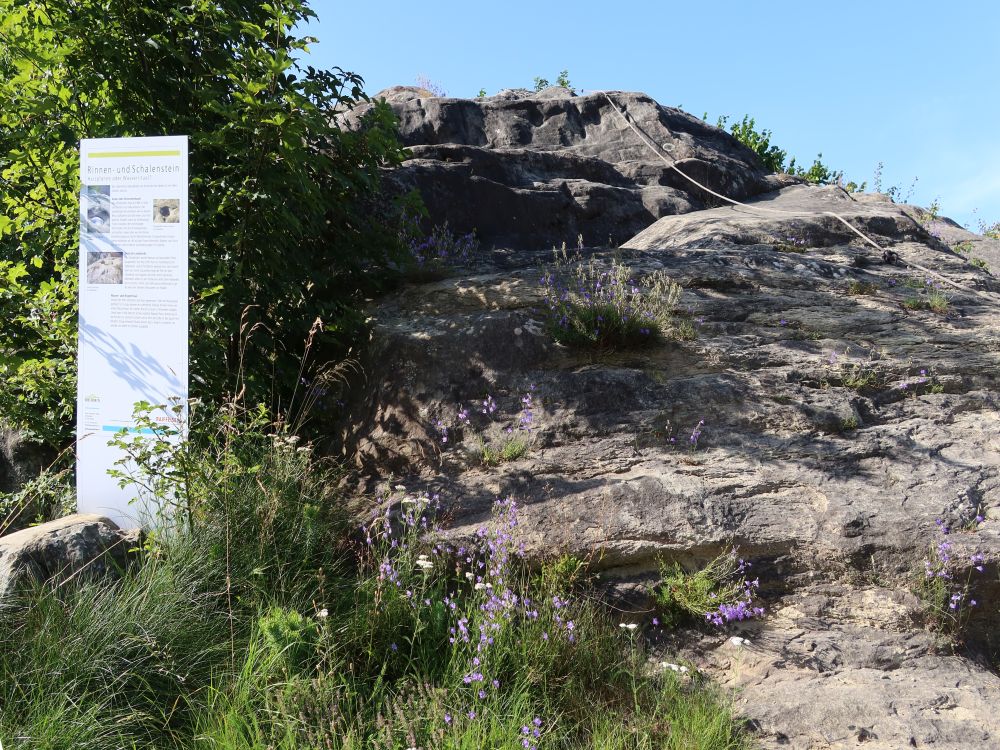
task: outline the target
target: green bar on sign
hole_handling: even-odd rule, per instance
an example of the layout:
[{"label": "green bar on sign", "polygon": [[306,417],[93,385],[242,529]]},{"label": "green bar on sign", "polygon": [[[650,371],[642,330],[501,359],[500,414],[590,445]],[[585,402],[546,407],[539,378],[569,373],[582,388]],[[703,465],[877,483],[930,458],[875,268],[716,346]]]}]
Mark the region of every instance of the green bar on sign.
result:
[{"label": "green bar on sign", "polygon": [[139,151],[117,152],[113,151],[107,152],[92,152],[86,156],[90,158],[106,158],[129,157],[169,156],[180,156],[180,150],[159,150],[157,151]]}]

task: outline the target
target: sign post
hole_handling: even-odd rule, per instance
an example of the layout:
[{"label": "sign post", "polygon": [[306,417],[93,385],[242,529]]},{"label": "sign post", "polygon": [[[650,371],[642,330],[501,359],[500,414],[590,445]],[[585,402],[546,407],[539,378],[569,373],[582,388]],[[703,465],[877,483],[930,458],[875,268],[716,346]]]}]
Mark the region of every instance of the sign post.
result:
[{"label": "sign post", "polygon": [[132,419],[136,402],[184,405],[178,415],[171,411],[150,415],[159,421],[170,422],[183,433],[186,423],[188,388],[188,191],[187,136],[146,138],[88,139],[81,141],[79,356],[77,415],[77,495],[79,512],[105,514],[125,529],[149,522],[156,510],[140,505],[134,487],[121,488],[108,473],[123,456],[121,450],[107,444],[122,429],[140,433]]}]

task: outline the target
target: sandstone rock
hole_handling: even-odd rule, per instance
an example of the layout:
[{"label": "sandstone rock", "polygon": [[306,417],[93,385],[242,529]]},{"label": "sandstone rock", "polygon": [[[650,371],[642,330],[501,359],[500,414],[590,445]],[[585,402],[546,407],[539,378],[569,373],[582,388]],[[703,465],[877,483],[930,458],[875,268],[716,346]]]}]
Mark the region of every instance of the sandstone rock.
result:
[{"label": "sandstone rock", "polygon": [[16,492],[26,483],[40,474],[52,461],[54,457],[52,451],[33,441],[28,440],[19,432],[0,427],[0,492],[9,493]]},{"label": "sandstone rock", "polygon": [[678,656],[737,692],[736,706],[759,731],[764,748],[793,748],[802,749],[862,747],[889,750],[906,747],[1000,748],[1000,721],[992,707],[1000,696],[1000,678],[980,664],[952,653],[928,633],[905,628],[915,605],[894,592],[872,586],[856,589],[829,585],[801,591],[786,598],[763,627],[751,626],[742,631],[748,644],[737,649],[728,638],[696,635],[681,647]]},{"label": "sandstone rock", "polygon": [[[677,175],[646,149],[612,108],[604,94],[573,96],[568,90],[555,86],[538,93],[515,89],[475,100],[423,96],[416,87],[394,87],[375,95],[388,101],[399,119],[401,138],[414,156],[391,176],[401,190],[418,189],[435,224],[446,221],[461,234],[474,230],[486,244],[538,249],[565,242],[575,246],[579,234],[587,244],[620,243],[662,216],[698,209],[715,200]],[[661,106],[644,94],[609,92],[617,107],[626,109],[637,125],[693,176],[715,190],[740,198],[772,189],[775,183],[764,175],[754,154],[725,132],[679,110]],[[344,116],[344,123],[355,126],[371,105],[364,105]]]},{"label": "sandstone rock", "polygon": [[77,514],[0,537],[0,600],[12,594],[25,578],[30,577],[38,581],[61,580],[80,575],[89,577],[114,576],[130,562],[129,550],[138,544],[138,532],[127,533],[121,530],[110,520],[97,515]]},{"label": "sandstone rock", "polygon": [[[525,242],[493,251],[456,278],[403,288],[373,306],[374,336],[367,355],[369,379],[348,402],[340,436],[364,486],[388,479],[442,494],[450,535],[467,539],[487,517],[492,500],[510,494],[521,503],[520,537],[536,557],[565,551],[590,559],[611,593],[637,607],[662,558],[697,567],[734,543],[755,565],[771,616],[751,634],[741,678],[717,644],[700,652],[706,670],[730,684],[745,685],[743,711],[770,744],[797,747],[998,747],[996,675],[966,658],[941,653],[908,592],[938,534],[936,518],[955,528],[950,538],[981,606],[972,614],[967,642],[975,649],[995,646],[1000,602],[1000,396],[1000,281],[933,236],[914,210],[884,200],[852,197],[840,189],[787,183],[751,202],[780,213],[737,207],[708,207],[694,198],[645,227],[616,251],[585,247],[581,255],[607,263],[615,253],[637,275],[661,268],[684,287],[679,309],[697,328],[698,338],[638,351],[581,352],[554,343],[548,332],[540,280],[552,255]],[[521,458],[488,468],[475,459],[475,431],[457,425],[456,410],[493,395],[500,415],[516,416],[520,397],[535,384],[533,445]],[[457,100],[410,100],[403,123],[431,149],[464,149],[451,139],[471,116],[426,118],[432,106],[484,113],[494,107],[578,107],[579,97],[541,103],[514,96],[474,107]],[[602,171],[647,158],[635,152],[624,158],[625,137],[585,154],[595,184],[610,185]],[[550,156],[484,142],[462,160],[509,158],[515,166]],[[899,257],[892,264],[829,213],[836,212]],[[720,142],[704,123],[687,146],[706,154]],[[723,157],[719,170],[737,169],[730,187],[752,192],[750,172]],[[936,311],[927,308],[928,279],[948,304]],[[577,158],[589,145],[580,142],[550,149]],[[977,549],[986,555],[985,573],[974,572],[969,558]],[[551,221],[570,223],[576,209],[567,203]],[[986,518],[975,532],[961,526],[976,513]],[[540,141],[551,136],[539,124],[524,131]],[[443,444],[438,420],[453,428]],[[688,439],[704,419],[696,448]]]}]

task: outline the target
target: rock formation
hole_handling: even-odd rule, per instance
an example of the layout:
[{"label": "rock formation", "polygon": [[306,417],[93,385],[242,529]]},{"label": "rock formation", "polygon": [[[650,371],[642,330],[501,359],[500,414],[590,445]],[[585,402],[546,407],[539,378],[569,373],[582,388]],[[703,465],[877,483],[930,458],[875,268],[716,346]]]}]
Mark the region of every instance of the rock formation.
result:
[{"label": "rock formation", "polygon": [[18,586],[30,579],[40,582],[54,580],[58,581],[78,576],[95,577],[116,576],[129,562],[130,552],[139,542],[138,532],[124,532],[108,519],[95,515],[77,514],[0,537],[0,601],[15,592]]},{"label": "rock formation", "polygon": [[[669,169],[631,134],[603,93],[576,97],[555,86],[536,95],[513,91],[473,100],[421,96],[420,88],[396,87],[377,94],[391,103],[400,123],[401,139],[414,156],[391,176],[401,189],[419,189],[434,224],[445,220],[459,233],[475,230],[487,245],[545,247],[565,241],[575,245],[578,235],[589,245],[621,243],[660,217],[702,208],[714,199]],[[773,188],[777,182],[762,173],[753,154],[727,134],[678,109],[662,107],[643,94],[615,93],[612,97],[617,107],[627,107],[650,138],[663,147],[689,173],[712,189],[740,199]],[[346,124],[356,124],[368,108],[366,104],[345,117]]]},{"label": "rock formation", "polygon": [[[733,544],[754,561],[770,616],[744,633],[751,646],[735,655],[725,637],[691,636],[666,646],[725,683],[741,686],[741,707],[767,747],[1000,747],[1000,730],[993,707],[1000,696],[1000,679],[970,656],[995,647],[1000,543],[1000,400],[996,391],[1000,345],[1000,282],[933,234],[921,213],[880,196],[860,196],[763,174],[751,153],[723,132],[637,93],[612,96],[690,175],[752,208],[721,206],[668,170],[615,115],[603,96],[571,97],[568,92],[508,93],[477,100],[422,98],[403,88],[386,91],[413,155],[396,179],[421,191],[435,221],[478,232],[488,250],[445,281],[410,285],[377,303],[366,385],[350,401],[343,420],[344,445],[370,483],[389,478],[438,492],[450,507],[451,534],[472,534],[497,496],[514,495],[521,503],[525,543],[535,556],[565,551],[590,559],[610,592],[637,605],[661,558],[696,567]],[[553,244],[575,246],[581,233],[583,258],[620,259],[637,275],[661,268],[685,288],[679,306],[698,336],[637,351],[580,352],[555,343],[547,328],[541,283]],[[942,525],[953,528],[950,539],[976,585],[969,640],[973,651],[954,656],[922,628],[922,607],[908,592]],[[474,435],[458,428],[457,411],[493,396],[500,414],[514,416],[533,384],[532,446],[522,457],[490,467],[476,460]],[[891,252],[891,264],[833,216],[832,210]],[[985,572],[973,571],[973,550],[986,554]],[[975,532],[962,530],[977,514],[985,519]],[[438,421],[453,428],[445,444]]]}]

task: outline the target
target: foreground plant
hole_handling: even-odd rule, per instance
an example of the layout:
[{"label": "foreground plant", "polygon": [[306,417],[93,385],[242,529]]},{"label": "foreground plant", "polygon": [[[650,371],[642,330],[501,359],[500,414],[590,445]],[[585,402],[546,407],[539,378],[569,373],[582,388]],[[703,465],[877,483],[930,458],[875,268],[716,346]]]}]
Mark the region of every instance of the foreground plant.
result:
[{"label": "foreground plant", "polygon": [[731,622],[763,617],[764,609],[756,603],[756,593],[759,586],[759,578],[750,579],[749,572],[751,564],[738,556],[734,549],[719,555],[702,568],[694,572],[685,571],[676,561],[670,565],[661,562],[661,583],[654,588],[652,593],[664,624],[668,626],[679,624],[686,619],[702,619],[717,627],[721,627]]},{"label": "foreground plant", "polygon": [[535,429],[536,387],[532,384],[519,400],[520,410],[515,417],[505,418],[492,395],[487,394],[483,400],[470,406],[459,405],[454,420],[449,423],[440,418],[434,423],[443,450],[456,448],[467,440],[476,447],[471,450],[472,456],[485,466],[493,466],[521,458],[530,450],[535,438]]},{"label": "foreground plant", "polygon": [[[951,527],[941,519],[936,519],[934,539],[929,546],[922,576],[916,585],[916,592],[925,604],[927,620],[930,627],[942,633],[957,645],[962,642],[971,614],[979,605],[974,593],[974,579],[984,572],[985,556],[977,550],[967,557],[961,557],[956,554]],[[975,533],[984,519],[978,512],[973,518],[962,524],[966,532]]]},{"label": "foreground plant", "polygon": [[231,409],[195,412],[201,423],[181,452],[135,452],[137,480],[170,500],[167,517],[184,520],[156,531],[140,553],[143,559],[114,583],[78,580],[30,589],[0,610],[0,734],[13,747],[162,750],[196,748],[236,750],[319,748],[352,749],[423,747],[448,750],[480,748],[672,748],[741,749],[750,745],[724,700],[700,678],[681,681],[673,673],[648,677],[642,642],[626,637],[587,590],[578,565],[559,560],[535,574],[521,557],[522,516],[514,499],[498,500],[491,520],[462,539],[447,539],[435,520],[446,511],[438,497],[397,488],[373,500],[377,508],[361,523],[348,524],[330,472],[306,444],[267,420],[264,411]]}]

